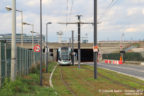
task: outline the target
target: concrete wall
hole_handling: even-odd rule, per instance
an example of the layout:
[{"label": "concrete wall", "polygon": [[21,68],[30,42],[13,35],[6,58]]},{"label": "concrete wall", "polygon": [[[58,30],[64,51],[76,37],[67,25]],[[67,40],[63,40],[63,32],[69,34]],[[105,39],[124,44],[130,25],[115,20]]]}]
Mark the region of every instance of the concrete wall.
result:
[{"label": "concrete wall", "polygon": [[[121,52],[120,51],[120,42],[99,42],[98,45],[100,52],[100,54],[109,53]],[[57,49],[60,47],[66,46],[70,46],[71,48],[71,45],[67,43],[48,43],[49,50],[50,49],[52,49],[53,50],[52,55],[53,53],[53,57],[52,57],[54,61],[57,59]],[[93,43],[88,43],[84,44],[86,43],[81,43],[81,49],[93,49]],[[30,43],[24,43],[24,46],[23,47],[28,49],[32,49],[31,45],[32,47],[32,44]],[[124,41],[123,46],[124,48],[130,45],[131,44],[133,43],[125,42]],[[78,46],[77,45],[79,44],[75,43],[74,46],[74,47],[76,50]],[[21,44],[19,43],[17,43],[17,46],[21,47]],[[43,44],[43,49],[45,45],[46,44]],[[38,44],[33,44],[36,45]]]}]

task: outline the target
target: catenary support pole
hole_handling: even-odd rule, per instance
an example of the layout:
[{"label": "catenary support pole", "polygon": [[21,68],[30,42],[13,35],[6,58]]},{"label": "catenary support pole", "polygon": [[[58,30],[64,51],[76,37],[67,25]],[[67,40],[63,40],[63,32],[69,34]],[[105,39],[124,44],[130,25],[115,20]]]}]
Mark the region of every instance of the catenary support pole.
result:
[{"label": "catenary support pole", "polygon": [[80,30],[81,32],[80,27],[81,29],[81,23],[80,25],[81,21],[81,15],[77,15],[79,23],[78,21],[78,68],[80,68],[81,56],[81,51],[80,47],[81,39],[80,32],[81,34]]},{"label": "catenary support pole", "polygon": [[[94,0],[94,46],[97,46],[97,0]],[[94,79],[97,79],[97,58],[98,52],[94,52]]]},{"label": "catenary support pole", "polygon": [[74,65],[74,31],[72,31],[72,65]]},{"label": "catenary support pole", "polygon": [[42,51],[43,53],[42,46],[42,0],[40,0],[40,84],[42,87],[42,58],[43,60],[42,55]]}]

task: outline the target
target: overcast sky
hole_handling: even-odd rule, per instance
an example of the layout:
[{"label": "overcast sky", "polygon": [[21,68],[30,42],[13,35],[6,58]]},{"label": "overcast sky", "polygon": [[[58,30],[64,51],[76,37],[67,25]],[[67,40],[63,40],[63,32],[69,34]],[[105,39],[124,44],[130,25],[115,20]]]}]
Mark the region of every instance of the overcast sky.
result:
[{"label": "overcast sky", "polygon": [[[124,32],[124,39],[127,40],[144,40],[144,0],[98,0],[98,19],[100,23],[99,25],[98,23],[98,39],[99,41],[104,40],[120,40],[122,32],[123,34]],[[46,30],[46,22],[50,21],[54,23],[53,24],[49,26],[49,41],[53,42],[57,42],[57,37],[56,33],[60,31],[64,32],[64,36],[63,34],[64,39],[68,39],[71,35],[71,30],[75,30],[75,37],[77,37],[77,26],[75,25],[60,25],[56,23],[59,22],[77,22],[77,17],[75,16],[79,14],[82,15],[81,21],[86,22],[93,22],[93,0],[42,0],[43,2],[43,34],[45,34]],[[24,21],[35,25],[35,32],[39,32],[40,27],[39,22],[39,1],[41,0],[17,0],[17,9],[19,10],[23,10],[24,14]],[[11,12],[9,12],[5,10],[5,6],[12,6],[11,3],[12,0],[0,0],[0,34],[9,33],[11,33]],[[93,26],[91,25],[82,25],[81,30],[82,37],[84,37],[87,32],[89,41],[92,42],[93,40]],[[17,13],[17,33],[21,33],[21,26],[20,22],[21,18],[20,13]],[[30,35],[31,27],[32,26],[24,26],[24,33],[25,33]]]}]

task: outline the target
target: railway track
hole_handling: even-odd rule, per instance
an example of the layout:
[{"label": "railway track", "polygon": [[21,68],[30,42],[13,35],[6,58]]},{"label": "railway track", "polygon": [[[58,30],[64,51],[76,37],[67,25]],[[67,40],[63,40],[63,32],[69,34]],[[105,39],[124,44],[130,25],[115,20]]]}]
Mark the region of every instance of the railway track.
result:
[{"label": "railway track", "polygon": [[[79,78],[77,79],[81,80],[85,81],[86,85],[90,86],[90,87],[95,89],[95,86],[88,82],[89,81],[82,78],[82,77],[77,74],[76,76],[75,74],[76,78]],[[74,69],[73,72],[75,71]]]},{"label": "railway track", "polygon": [[67,81],[65,81],[63,73],[63,70],[59,67],[61,79],[62,80],[64,84],[73,96],[77,96],[75,92],[73,90],[69,85]]},{"label": "railway track", "polygon": [[[87,66],[81,66],[81,69],[79,69],[75,66],[69,66],[71,67],[65,66],[58,66],[56,73],[57,72],[56,76],[57,78],[55,80],[59,79],[60,80],[56,83],[59,85],[60,84],[63,86],[59,86],[56,88],[60,89],[59,94],[59,95],[66,96],[96,96],[93,94],[99,94],[99,96],[100,96],[104,93],[102,92],[100,92],[99,89],[110,89],[121,90],[123,91],[115,94],[121,95],[121,94],[125,94],[124,91],[125,90],[140,90],[137,88],[142,88],[143,90],[143,82],[139,81],[135,83],[135,79],[134,81],[133,78],[126,77],[122,75],[119,75],[117,79],[117,74],[110,72],[106,70],[102,71],[103,70],[99,70],[100,72],[98,73],[99,77],[99,79],[98,80],[94,80],[93,77],[93,69],[91,67]],[[65,91],[66,92],[62,92],[61,89],[64,89]],[[116,93],[106,93],[109,94],[114,94]],[[133,84],[137,84],[135,85],[133,87]],[[111,77],[112,76],[114,77]],[[122,81],[124,82],[121,82]]]}]

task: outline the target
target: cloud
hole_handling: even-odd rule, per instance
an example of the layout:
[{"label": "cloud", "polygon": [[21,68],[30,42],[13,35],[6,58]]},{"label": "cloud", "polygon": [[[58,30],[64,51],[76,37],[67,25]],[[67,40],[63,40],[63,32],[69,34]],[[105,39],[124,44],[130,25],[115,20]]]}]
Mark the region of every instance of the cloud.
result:
[{"label": "cloud", "polygon": [[[30,7],[34,6],[38,6],[40,4],[40,0],[28,0],[26,3],[27,6],[32,6]],[[48,5],[53,1],[51,0],[42,0],[42,4],[44,5]]]},{"label": "cloud", "polygon": [[124,33],[125,32],[131,33],[138,32],[136,33],[140,32],[143,32],[144,28],[144,24],[132,24],[130,25],[125,27]]},{"label": "cloud", "polygon": [[128,16],[136,15],[141,14],[141,15],[144,14],[144,10],[140,7],[136,7],[138,8],[130,8],[127,10]]},{"label": "cloud", "polygon": [[144,7],[142,10],[142,14],[144,15]]},{"label": "cloud", "polygon": [[137,14],[138,9],[136,8],[130,9],[132,8],[128,9],[128,16],[129,16]]},{"label": "cloud", "polygon": [[139,3],[137,4],[141,3],[144,3],[144,1],[142,0],[132,0],[129,2],[135,3]]},{"label": "cloud", "polygon": [[124,31],[127,32],[138,32],[138,29],[136,28],[128,28]]},{"label": "cloud", "polygon": [[[130,0],[132,1],[126,0],[119,0],[118,2],[111,5],[111,0],[98,0],[98,15],[99,19],[102,23],[98,25],[98,39],[101,40],[107,40],[108,37],[111,40],[120,40],[120,34],[124,32],[125,32],[128,39],[135,35],[135,39],[139,39],[139,32],[141,32],[141,36],[144,35],[144,18],[143,20],[144,12],[144,0]],[[93,22],[93,0],[88,1],[86,0],[73,0],[73,6],[71,0],[69,0],[69,7],[67,12],[67,0],[42,0],[43,2],[43,34],[45,34],[46,27],[45,23],[50,21],[54,23],[53,24],[49,26],[49,40],[52,41],[57,41],[57,37],[56,32],[61,31],[65,32],[64,33],[64,37],[68,37],[67,38],[71,36],[71,30],[75,30],[75,35],[77,38],[77,25],[71,25],[65,26],[67,25],[60,25],[56,23],[58,22],[66,22],[66,19],[67,13],[71,13],[71,15],[69,14],[67,18],[69,22],[77,22],[77,17],[75,16],[79,14],[83,15],[81,19],[84,22]],[[35,31],[39,32],[40,27],[39,20],[39,0],[17,0],[17,9],[25,11],[24,12],[24,21],[35,25]],[[5,23],[1,24],[0,31],[2,33],[7,32],[11,33],[11,12],[7,12],[4,7],[9,3],[11,7],[11,1],[7,0],[7,2],[1,4],[4,6],[0,6],[0,21]],[[89,34],[89,39],[92,43],[93,39],[93,26],[89,25],[82,25],[81,31],[81,35],[84,36],[85,32]],[[17,33],[21,33],[21,18],[19,13],[17,13]],[[30,35],[29,31],[31,30],[31,26],[24,26],[24,32]],[[71,12],[71,8],[73,9]]]}]

